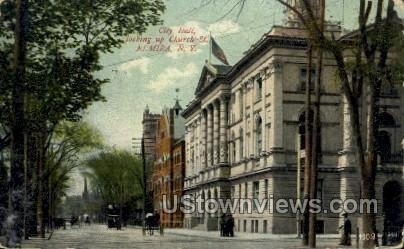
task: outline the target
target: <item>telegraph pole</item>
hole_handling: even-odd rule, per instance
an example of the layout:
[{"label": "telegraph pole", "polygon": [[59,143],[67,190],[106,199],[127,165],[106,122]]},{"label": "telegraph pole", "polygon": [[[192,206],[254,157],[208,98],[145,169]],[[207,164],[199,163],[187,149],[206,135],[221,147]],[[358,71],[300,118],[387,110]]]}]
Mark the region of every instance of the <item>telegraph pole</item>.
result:
[{"label": "telegraph pole", "polygon": [[146,198],[147,192],[146,185],[147,187],[146,170],[146,163],[145,150],[145,146],[144,137],[142,137],[141,142],[141,149],[143,168],[143,219],[145,219],[146,215]]},{"label": "telegraph pole", "polygon": [[138,150],[139,148],[141,153],[137,152],[137,155],[141,156],[142,164],[142,170],[143,194],[143,203],[142,218],[143,220],[142,225],[143,235],[145,235],[145,219],[146,215],[147,197],[147,179],[146,166],[147,168],[146,162],[147,164],[146,155],[147,155],[146,150],[147,145],[145,145],[147,138],[142,137],[140,138],[132,138],[133,144],[133,148]]}]

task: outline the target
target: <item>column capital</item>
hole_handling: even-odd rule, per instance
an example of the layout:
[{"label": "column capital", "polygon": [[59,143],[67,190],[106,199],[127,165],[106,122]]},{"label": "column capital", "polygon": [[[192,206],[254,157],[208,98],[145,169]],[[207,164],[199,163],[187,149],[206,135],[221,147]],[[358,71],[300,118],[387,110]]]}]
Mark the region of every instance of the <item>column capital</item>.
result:
[{"label": "column capital", "polygon": [[230,98],[230,95],[228,94],[222,94],[222,96],[221,94],[219,98],[220,102],[224,103],[222,102],[228,102]]},{"label": "column capital", "polygon": [[283,61],[279,60],[280,59],[276,59],[272,61],[273,62],[269,64],[267,68],[268,68],[267,70],[267,74],[281,73],[282,72],[283,66],[284,65]]}]

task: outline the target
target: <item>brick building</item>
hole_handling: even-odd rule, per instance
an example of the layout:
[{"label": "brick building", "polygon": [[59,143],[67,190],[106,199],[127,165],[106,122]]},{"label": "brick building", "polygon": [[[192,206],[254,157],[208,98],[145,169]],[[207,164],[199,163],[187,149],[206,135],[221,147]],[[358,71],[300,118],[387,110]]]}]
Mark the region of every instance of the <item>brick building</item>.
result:
[{"label": "brick building", "polygon": [[[174,145],[173,154],[173,188],[172,192],[173,196],[177,196],[179,202],[181,196],[183,195],[183,187],[185,172],[185,141],[183,137],[177,141]],[[172,227],[177,227],[175,228],[183,227],[183,222],[184,214],[178,209],[177,212],[173,214]]]},{"label": "brick building", "polygon": [[144,138],[145,144],[146,168],[146,180],[147,178],[146,189],[147,194],[146,203],[146,212],[153,211],[152,200],[153,192],[152,194],[151,176],[155,159],[156,143],[157,125],[161,115],[159,114],[155,114],[151,113],[148,106],[144,109],[142,124],[143,128],[143,132],[142,137]]},{"label": "brick building", "polygon": [[181,109],[178,100],[173,108],[164,109],[157,124],[156,135],[155,157],[154,166],[152,177],[153,193],[153,209],[160,214],[160,222],[165,227],[175,227],[182,226],[183,217],[180,213],[170,214],[163,212],[163,207],[171,208],[172,198],[174,193],[178,193],[182,194],[183,177],[184,167],[185,166],[183,153],[184,149],[183,137],[184,135],[184,120],[180,114]]}]

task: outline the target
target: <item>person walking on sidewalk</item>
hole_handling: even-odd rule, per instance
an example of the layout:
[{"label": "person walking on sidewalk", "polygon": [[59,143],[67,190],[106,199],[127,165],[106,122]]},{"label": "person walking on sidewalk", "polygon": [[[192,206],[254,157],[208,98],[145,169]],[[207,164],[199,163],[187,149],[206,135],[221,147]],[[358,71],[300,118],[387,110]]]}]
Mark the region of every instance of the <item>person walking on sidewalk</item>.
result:
[{"label": "person walking on sidewalk", "polygon": [[351,239],[352,227],[351,222],[348,217],[348,214],[346,213],[343,214],[344,219],[344,223],[343,225],[339,227],[339,229],[343,229],[343,231],[340,243],[339,245],[345,245],[350,246],[351,244]]}]

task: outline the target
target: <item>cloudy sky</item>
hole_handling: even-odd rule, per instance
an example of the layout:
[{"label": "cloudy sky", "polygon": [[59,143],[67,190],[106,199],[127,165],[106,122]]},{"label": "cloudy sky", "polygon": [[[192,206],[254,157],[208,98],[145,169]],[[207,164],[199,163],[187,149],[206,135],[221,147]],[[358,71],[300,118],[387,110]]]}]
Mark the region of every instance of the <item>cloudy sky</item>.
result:
[{"label": "cloudy sky", "polygon": [[[209,46],[207,42],[196,42],[195,51],[183,53],[174,51],[170,53],[165,53],[138,51],[138,45],[145,45],[132,40],[138,37],[135,33],[130,40],[112,54],[104,55],[101,60],[105,67],[98,75],[104,78],[110,78],[111,82],[103,86],[103,93],[108,101],[95,103],[86,111],[85,119],[99,129],[103,135],[106,143],[119,148],[131,148],[131,137],[140,137],[142,114],[145,106],[149,105],[152,112],[160,113],[163,107],[173,105],[176,96],[175,89],[180,88],[179,97],[183,108],[193,97],[194,91],[202,68],[209,55]],[[224,51],[230,64],[235,64],[242,56],[244,52],[275,24],[281,24],[284,18],[283,9],[275,0],[248,0],[241,13],[238,17],[239,7],[235,7],[233,12],[228,13],[239,0],[218,0],[206,5],[207,0],[166,0],[167,9],[162,18],[164,23],[157,27],[152,27],[140,38],[149,38],[164,37],[166,46],[170,35],[160,33],[166,30],[172,30],[172,35],[182,27],[190,27],[197,37],[212,35]],[[357,19],[355,13],[357,1],[345,0],[344,8],[341,0],[327,0],[328,7],[327,16],[329,20],[341,21],[344,16],[345,28],[352,29]],[[213,59],[212,63],[220,63]]]}]

